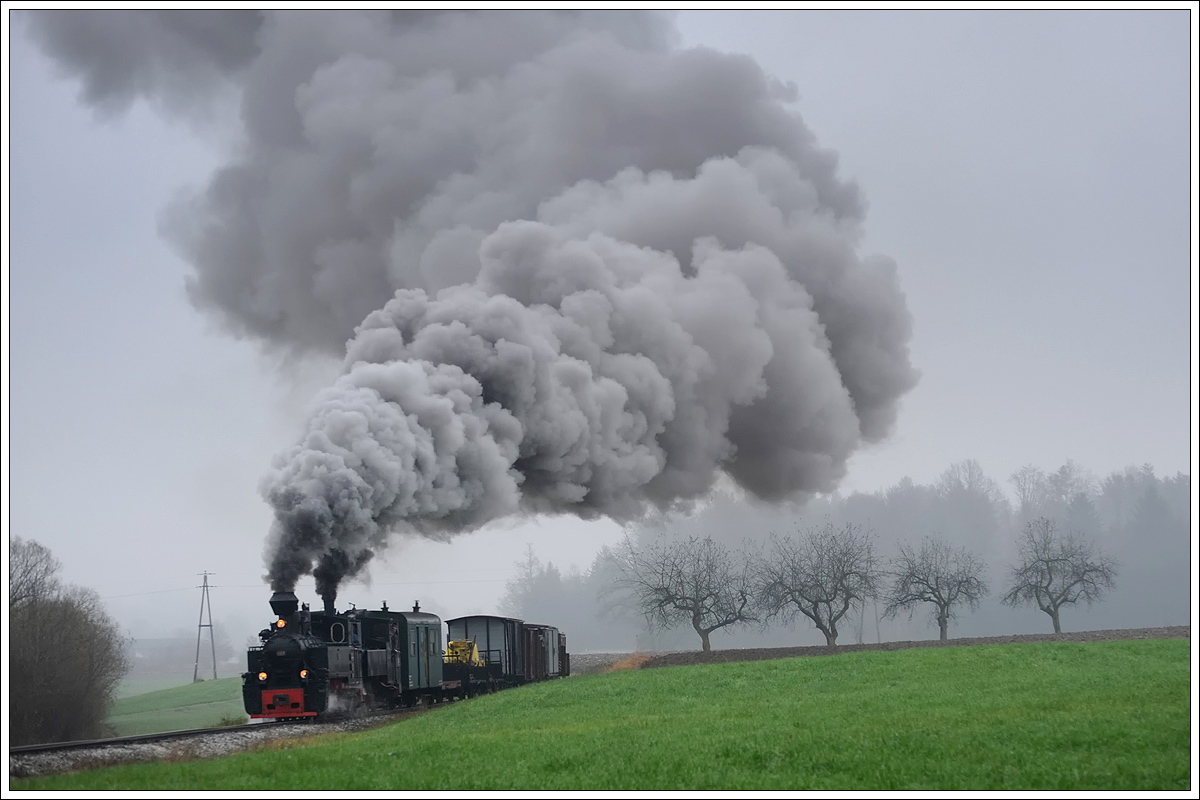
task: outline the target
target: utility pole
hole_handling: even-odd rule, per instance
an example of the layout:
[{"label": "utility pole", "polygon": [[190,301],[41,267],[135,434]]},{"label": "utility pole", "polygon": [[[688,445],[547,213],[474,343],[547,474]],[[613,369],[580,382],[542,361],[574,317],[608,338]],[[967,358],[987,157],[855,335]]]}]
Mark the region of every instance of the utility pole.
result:
[{"label": "utility pole", "polygon": [[[200,574],[204,577],[202,586],[196,588],[202,588],[202,594],[200,608],[200,615],[198,624],[196,657],[193,683],[199,682],[198,673],[201,635],[203,628],[207,627],[210,632],[210,644],[212,652],[213,680],[217,678],[215,651],[215,642],[212,623],[208,576],[216,574],[205,571]],[[203,623],[206,608],[208,612],[208,624]]]}]

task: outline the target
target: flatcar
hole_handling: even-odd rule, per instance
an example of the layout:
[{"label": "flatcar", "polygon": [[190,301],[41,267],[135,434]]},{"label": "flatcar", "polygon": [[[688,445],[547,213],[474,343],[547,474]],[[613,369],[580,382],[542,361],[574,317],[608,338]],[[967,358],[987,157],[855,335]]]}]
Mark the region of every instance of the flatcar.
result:
[{"label": "flatcar", "polygon": [[331,712],[431,704],[570,674],[565,634],[551,626],[526,623],[520,619],[490,616],[462,617],[448,621],[448,634],[443,641],[443,623],[438,616],[421,611],[416,603],[411,612],[390,610],[384,602],[380,610],[353,609],[339,614],[331,605],[315,611],[300,603],[293,592],[276,592],[269,603],[277,619],[259,634],[262,645],[247,649],[247,671],[243,675],[243,699],[246,712],[254,719],[314,718]]}]

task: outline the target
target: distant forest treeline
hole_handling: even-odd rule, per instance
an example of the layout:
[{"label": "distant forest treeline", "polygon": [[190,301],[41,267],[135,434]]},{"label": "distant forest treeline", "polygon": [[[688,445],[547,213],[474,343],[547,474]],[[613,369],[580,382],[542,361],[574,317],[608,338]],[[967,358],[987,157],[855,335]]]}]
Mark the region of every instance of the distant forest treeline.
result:
[{"label": "distant forest treeline", "polygon": [[[902,544],[919,544],[923,536],[936,535],[957,547],[966,547],[983,560],[990,592],[976,611],[963,610],[949,629],[950,638],[1051,632],[1049,618],[1034,608],[1016,609],[999,604],[1017,556],[1019,533],[1028,522],[1045,516],[1061,529],[1086,535],[1117,563],[1116,587],[1096,605],[1069,608],[1063,612],[1063,630],[1090,630],[1189,624],[1193,544],[1190,475],[1156,476],[1151,466],[1129,467],[1099,479],[1071,461],[1051,472],[1028,465],[1007,478],[1006,489],[971,460],[950,465],[933,484],[920,485],[906,478],[885,491],[818,497],[799,507],[770,506],[722,493],[689,516],[662,516],[627,529],[635,545],[663,537],[710,537],[732,548],[776,534],[807,530],[826,523],[859,525],[874,536],[878,555],[889,560]],[[563,571],[529,551],[501,599],[501,611],[530,621],[560,626],[573,652],[696,649],[700,642],[688,625],[672,631],[651,630],[636,614],[613,605],[615,577],[608,551],[602,551],[587,571]],[[883,620],[883,602],[869,603],[844,627],[839,644],[936,638],[939,630],[924,611]],[[713,633],[713,648],[824,645],[824,637],[809,623],[795,626]]]}]

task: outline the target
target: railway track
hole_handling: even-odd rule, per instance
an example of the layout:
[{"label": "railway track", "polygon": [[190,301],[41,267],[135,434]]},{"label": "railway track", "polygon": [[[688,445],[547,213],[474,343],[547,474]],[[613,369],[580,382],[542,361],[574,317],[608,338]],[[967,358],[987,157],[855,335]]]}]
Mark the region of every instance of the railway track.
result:
[{"label": "railway track", "polygon": [[371,713],[316,722],[308,721],[268,722],[218,728],[194,729],[106,739],[17,746],[9,748],[9,778],[26,778],[105,766],[166,760],[190,760],[220,756],[260,746],[279,739],[365,729],[426,710],[418,708]]},{"label": "railway track", "polygon": [[[217,735],[260,727],[260,723],[235,726],[182,730],[122,737],[14,746],[9,748],[10,755],[58,752],[83,749],[92,749],[106,747],[118,747],[144,743],[160,742],[206,735]],[[306,724],[298,722],[267,723],[273,727]]]}]

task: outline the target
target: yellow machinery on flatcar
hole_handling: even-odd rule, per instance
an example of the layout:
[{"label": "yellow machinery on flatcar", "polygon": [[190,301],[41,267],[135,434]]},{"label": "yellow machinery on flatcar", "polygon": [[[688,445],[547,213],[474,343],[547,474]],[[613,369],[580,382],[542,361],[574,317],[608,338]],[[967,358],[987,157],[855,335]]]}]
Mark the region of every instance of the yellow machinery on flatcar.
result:
[{"label": "yellow machinery on flatcar", "polygon": [[479,667],[485,666],[486,662],[480,657],[475,641],[463,640],[452,640],[447,643],[447,649],[443,659],[445,664],[462,664]]}]

